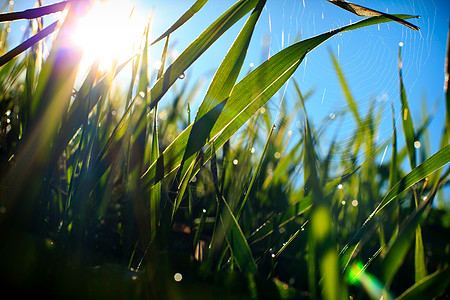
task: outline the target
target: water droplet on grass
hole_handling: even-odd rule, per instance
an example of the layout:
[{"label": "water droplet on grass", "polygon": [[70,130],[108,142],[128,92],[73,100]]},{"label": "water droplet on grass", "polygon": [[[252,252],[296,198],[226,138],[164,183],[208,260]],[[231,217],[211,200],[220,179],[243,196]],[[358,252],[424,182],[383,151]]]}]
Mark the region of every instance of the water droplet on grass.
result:
[{"label": "water droplet on grass", "polygon": [[183,73],[179,75],[179,79],[184,79],[185,78],[185,74],[183,71]]},{"label": "water droplet on grass", "polygon": [[176,282],[180,282],[181,281],[183,277],[181,273],[175,273],[174,275],[174,279]]}]

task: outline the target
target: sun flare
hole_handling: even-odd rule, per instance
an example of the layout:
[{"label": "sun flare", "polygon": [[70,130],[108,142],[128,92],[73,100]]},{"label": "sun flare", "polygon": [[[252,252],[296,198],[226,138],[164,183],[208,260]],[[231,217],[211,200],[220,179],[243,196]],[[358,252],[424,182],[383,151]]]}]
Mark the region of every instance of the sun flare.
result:
[{"label": "sun flare", "polygon": [[73,38],[75,44],[82,48],[84,55],[83,59],[87,63],[91,63],[97,59],[100,63],[101,67],[106,68],[110,66],[115,59],[120,63],[132,57],[140,43],[145,26],[144,19],[139,16],[129,0],[96,0],[89,11],[80,21],[78,26],[74,29]]}]

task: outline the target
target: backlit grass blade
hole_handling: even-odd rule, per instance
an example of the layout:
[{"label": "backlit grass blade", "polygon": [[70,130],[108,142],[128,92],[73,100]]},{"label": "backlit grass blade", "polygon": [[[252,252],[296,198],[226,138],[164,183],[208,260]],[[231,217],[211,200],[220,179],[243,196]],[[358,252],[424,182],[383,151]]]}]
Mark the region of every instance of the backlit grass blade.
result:
[{"label": "backlit grass blade", "polygon": [[427,299],[434,299],[444,293],[450,283],[450,269],[447,267],[442,270],[439,270],[433,273],[422,279],[421,281],[417,282],[398,297],[397,300],[404,300]]},{"label": "backlit grass blade", "polygon": [[449,27],[447,39],[447,52],[445,66],[445,83],[444,87],[445,97],[446,116],[445,123],[444,132],[442,135],[441,147],[442,147],[450,143],[450,25],[449,23]]},{"label": "backlit grass blade", "polygon": [[365,221],[364,223],[349,243],[342,249],[341,254],[343,258],[345,267],[347,266],[353,253],[370,226],[372,226],[374,221],[374,217],[393,201],[397,200],[401,194],[411,188],[416,183],[438,170],[450,162],[450,145],[447,145],[446,147],[440,150],[405,176],[392,188],[376,208]]},{"label": "backlit grass blade", "polygon": [[40,31],[33,36],[23,42],[22,43],[0,57],[0,67],[4,65],[20,54],[24,52],[52,33],[57,29],[59,21],[55,21],[55,22],[48,26],[44,29]]},{"label": "backlit grass blade", "polygon": [[416,26],[412,24],[393,15],[388,14],[368,8],[348,2],[344,0],[327,0],[327,1],[340,7],[350,12],[362,17],[383,16],[387,17],[414,30],[419,30],[419,27]]},{"label": "backlit grass blade", "polygon": [[[218,232],[214,233],[215,239],[212,240],[211,251],[216,252],[216,254],[221,253],[221,241],[224,237],[235,261],[238,265],[239,269],[245,273],[256,274],[257,272],[257,268],[251,250],[243,233],[229,205],[220,192],[218,184],[217,167],[215,157],[215,152],[214,150],[211,162],[211,170],[219,208],[219,226],[215,227]],[[212,149],[215,150],[213,143]]]},{"label": "backlit grass blade", "polygon": [[395,123],[395,118],[393,105],[391,105],[392,115],[392,125],[393,129],[392,136],[392,150],[390,166],[389,171],[389,189],[391,189],[395,184],[398,180],[398,173],[397,152],[397,133]]},{"label": "backlit grass blade", "polygon": [[208,0],[198,0],[172,25],[169,29],[168,29],[160,36],[151,43],[151,45],[152,45],[158,42],[169,35],[180,27],[185,23],[194,15],[205,5]]},{"label": "backlit grass blade", "polygon": [[396,274],[398,269],[402,264],[414,238],[414,235],[420,223],[425,210],[431,203],[432,198],[434,198],[434,194],[433,196],[428,198],[427,200],[421,203],[420,207],[409,216],[405,222],[405,225],[401,229],[397,238],[392,245],[388,245],[389,249],[382,263],[382,277],[384,282],[386,286],[388,286]]},{"label": "backlit grass blade", "polygon": [[[218,69],[209,87],[205,97],[198,110],[195,121],[201,118],[222,100],[228,97],[235,83],[243,64],[252,35],[254,28],[264,6],[265,0],[257,2],[258,4],[245,24],[242,30],[231,47]],[[214,124],[215,120],[213,115],[209,122],[203,122],[200,130],[194,125],[187,144],[185,154],[181,163],[182,167],[185,163],[190,167],[195,154],[198,150],[198,144],[206,143],[211,129]],[[186,171],[181,167],[176,177],[184,176]],[[196,150],[191,150],[192,147]]]},{"label": "backlit grass blade", "polygon": [[[13,201],[17,197],[28,202],[35,195],[39,193],[44,179],[53,168],[55,164],[48,164],[49,160],[54,159],[50,156],[54,139],[63,116],[69,105],[78,68],[81,57],[81,51],[70,41],[68,32],[78,21],[77,4],[73,3],[55,41],[48,58],[41,70],[32,106],[30,108],[30,124],[33,128],[33,135],[24,137],[20,151],[17,157],[17,163],[6,177],[7,181],[14,180],[14,189],[7,198]],[[29,195],[24,197],[24,193]],[[7,186],[12,184],[8,182]]]},{"label": "backlit grass blade", "polygon": [[28,9],[24,11],[18,12],[12,12],[8,13],[0,14],[0,22],[13,21],[23,19],[33,19],[45,16],[46,15],[58,12],[64,10],[68,2],[69,1],[61,1],[61,2],[45,6],[34,8]]},{"label": "backlit grass blade", "polygon": [[342,91],[347,101],[348,105],[348,106],[354,117],[357,123],[357,128],[360,128],[362,123],[361,119],[359,115],[358,108],[355,100],[350,90],[350,88],[344,76],[343,72],[337,59],[333,52],[330,49],[329,54],[330,56],[334,67],[338,77]]},{"label": "backlit grass blade", "polygon": [[196,120],[200,119],[203,116],[221,101],[227,97],[228,97],[232,89],[241,70],[253,32],[266,1],[264,0],[258,2],[258,4],[254,10],[231,47],[218,69],[209,87],[205,98],[200,106],[196,116]]},{"label": "backlit grass blade", "polygon": [[258,1],[256,0],[241,0],[234,5],[221,16],[209,27],[193,42],[186,48],[174,62],[173,64],[168,67],[162,78],[160,78],[150,90],[151,99],[150,110],[154,107],[177,79],[183,74],[190,65],[199,57],[225,32],[233,25],[252,9],[254,8]]},{"label": "backlit grass blade", "polygon": [[245,194],[244,198],[238,211],[236,217],[237,220],[239,220],[244,208],[247,201],[252,190],[253,184],[254,184],[260,170],[262,161],[267,150],[275,125],[273,125],[270,131],[261,155],[249,185]]},{"label": "backlit grass blade", "polygon": [[[292,75],[307,53],[325,41],[338,33],[388,21],[390,19],[383,17],[373,17],[297,43],[279,52],[250,73],[245,77],[234,87],[230,97],[223,100],[207,113],[183,131],[172,144],[168,146],[156,163],[152,164],[142,178],[145,186],[149,188],[152,183],[160,180],[179,167],[184,155],[190,156],[204,146],[204,141],[197,144],[189,149],[190,153],[185,153],[186,146],[191,132],[195,125],[195,130],[200,130],[215,120],[214,125],[209,134],[209,140],[213,140],[218,148],[222,146],[249,118],[277,92]],[[205,153],[205,160],[209,159],[211,152],[209,148]],[[413,16],[398,15],[402,18],[410,18]]]},{"label": "backlit grass blade", "polygon": [[[338,258],[338,254],[334,246],[335,242],[333,240],[334,233],[331,216],[328,208],[327,197],[324,197],[320,184],[319,173],[317,169],[317,158],[310,126],[305,109],[304,142],[303,158],[304,170],[304,192],[305,196],[311,193],[312,201],[312,208],[310,220],[311,222],[311,230],[309,234],[309,252],[314,251],[315,254],[308,253],[318,259],[321,278],[321,287],[323,299],[340,299],[345,292],[344,287],[340,282]],[[311,276],[317,272],[310,270],[317,265],[314,261],[309,261],[309,267]],[[317,289],[312,286],[316,278],[310,278],[310,288]]]},{"label": "backlit grass blade", "polygon": [[403,83],[402,68],[401,51],[401,47],[399,47],[398,62],[399,60],[399,76],[400,96],[402,107],[402,117],[403,131],[405,138],[408,155],[410,161],[411,169],[415,168],[416,164],[416,156],[414,144],[415,140],[414,128],[408,103],[405,88]]}]

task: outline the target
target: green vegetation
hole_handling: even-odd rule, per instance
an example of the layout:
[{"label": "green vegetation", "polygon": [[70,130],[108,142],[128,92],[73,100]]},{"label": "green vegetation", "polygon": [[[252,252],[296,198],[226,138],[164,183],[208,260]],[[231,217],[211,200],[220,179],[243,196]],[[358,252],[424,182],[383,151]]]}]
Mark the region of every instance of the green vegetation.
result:
[{"label": "green vegetation", "polygon": [[[446,94],[446,122],[443,127],[440,151],[418,156],[413,143],[427,134],[428,119],[413,126],[400,68],[398,88],[403,111],[391,113],[402,115],[402,127],[397,129],[393,121],[390,159],[379,160],[385,147],[374,140],[380,125],[375,102],[365,116],[358,112],[342,70],[334,56],[330,54],[349,106],[334,118],[315,125],[308,119],[305,104],[312,93],[303,91],[291,76],[308,53],[336,34],[393,20],[405,25],[412,16],[381,14],[296,43],[274,55],[237,82],[255,26],[265,4],[264,0],[240,0],[225,12],[165,68],[164,63],[154,83],[149,75],[148,52],[152,44],[146,30],[144,46],[137,56],[104,72],[94,63],[80,85],[75,84],[82,54],[67,38],[77,20],[81,1],[73,1],[46,58],[43,54],[42,43],[32,40],[16,47],[15,53],[7,52],[9,21],[24,17],[19,15],[0,24],[0,91],[0,283],[16,293],[79,299],[101,298],[116,299],[150,298],[155,299],[328,299],[371,298],[431,299],[447,292],[450,279],[449,210],[433,204],[441,197],[449,179],[450,93]],[[226,31],[244,16],[248,18],[216,72],[194,118],[188,102],[196,96],[197,86],[190,90],[178,78]],[[342,153],[337,140],[332,143],[324,157],[318,155],[329,125],[349,113],[355,120],[352,148]],[[280,106],[281,121],[277,125],[265,108],[268,100],[291,78],[296,95],[294,112]],[[166,41],[161,60],[166,63],[170,34],[201,10],[206,1],[198,0],[181,18],[154,42]],[[131,65],[132,71],[128,93],[114,93],[113,81],[126,65]],[[33,18],[62,9],[60,5],[34,10]],[[290,131],[297,113],[303,116],[302,130]],[[170,105],[159,105],[169,88],[174,96]],[[291,134],[301,135],[301,139],[287,147]],[[404,147],[399,147],[402,131],[406,142]]]}]

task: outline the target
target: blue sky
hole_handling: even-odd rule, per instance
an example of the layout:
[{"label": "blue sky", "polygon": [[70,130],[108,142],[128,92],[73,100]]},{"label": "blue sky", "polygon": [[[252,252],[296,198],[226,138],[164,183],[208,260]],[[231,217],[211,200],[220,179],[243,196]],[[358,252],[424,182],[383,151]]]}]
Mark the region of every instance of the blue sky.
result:
[{"label": "blue sky", "polygon": [[[392,132],[391,125],[391,103],[394,104],[397,121],[397,126],[401,127],[397,59],[399,43],[403,43],[403,75],[415,126],[420,126],[422,103],[424,100],[429,112],[437,102],[437,112],[430,128],[432,153],[437,150],[445,115],[444,108],[444,68],[447,33],[449,26],[450,0],[355,0],[354,3],[385,12],[421,15],[420,19],[410,21],[422,29],[418,32],[396,23],[383,24],[336,36],[310,53],[294,75],[304,93],[313,88],[315,92],[307,105],[309,116],[315,123],[334,114],[345,106],[346,102],[340,88],[336,74],[332,66],[329,51],[337,56],[361,112],[367,110],[368,105],[374,98],[382,112],[382,129],[379,135],[380,142],[390,138]],[[296,38],[304,39],[359,20],[360,18],[329,3],[325,0],[268,0],[257,26],[243,70],[244,75],[252,64],[259,65],[263,60],[293,43]],[[197,15],[171,36],[171,46],[180,52],[222,13],[236,1],[233,0],[210,0]],[[225,55],[246,19],[244,18],[211,47],[188,71],[186,80],[191,85],[201,78],[205,78],[207,83]],[[194,1],[183,0],[161,1],[136,0],[136,11],[145,16],[154,8],[152,35],[156,36],[165,31]],[[346,139],[352,132],[355,121],[349,116],[341,122],[340,137],[344,148]],[[33,5],[34,0],[15,0],[16,10],[24,9]],[[268,104],[272,113],[276,114],[282,92]],[[293,93],[288,84],[284,100],[287,106],[292,106]],[[162,45],[162,41],[152,51],[154,59],[159,59]],[[191,105],[195,108],[200,103],[201,97]],[[43,2],[47,4],[57,2],[52,0]]]}]

